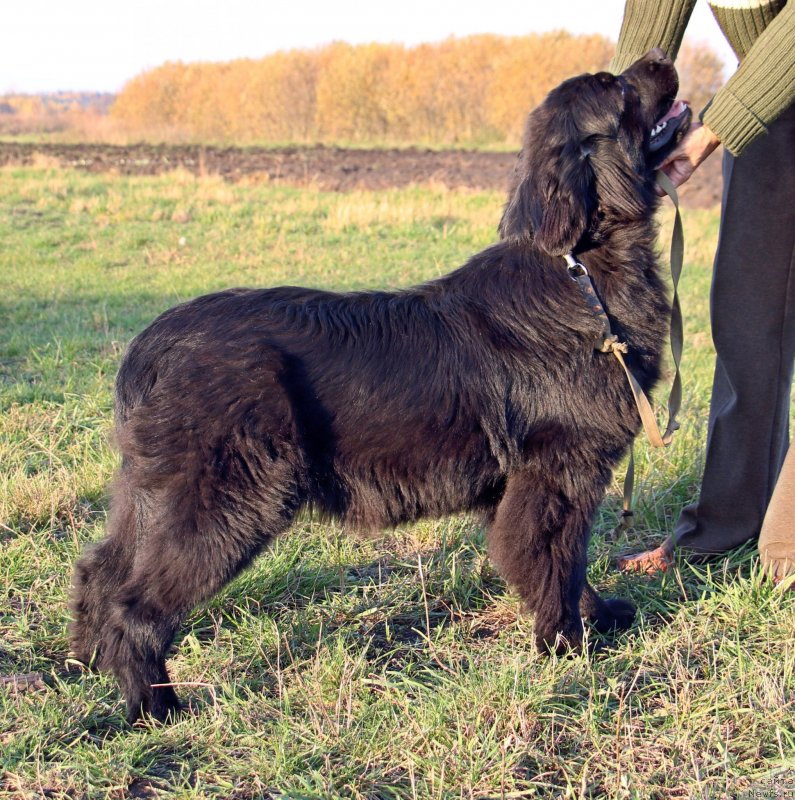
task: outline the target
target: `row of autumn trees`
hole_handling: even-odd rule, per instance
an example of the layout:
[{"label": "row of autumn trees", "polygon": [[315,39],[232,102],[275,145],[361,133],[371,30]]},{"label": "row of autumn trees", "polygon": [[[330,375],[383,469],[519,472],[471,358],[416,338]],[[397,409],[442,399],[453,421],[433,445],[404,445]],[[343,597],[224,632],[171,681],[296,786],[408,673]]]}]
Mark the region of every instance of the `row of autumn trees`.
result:
[{"label": "row of autumn trees", "polygon": [[[526,114],[555,85],[570,75],[607,68],[615,45],[602,36],[579,36],[558,32],[512,37],[481,35],[410,47],[393,44],[350,45],[338,42],[318,49],[281,52],[256,60],[246,59],[223,63],[170,63],[144,73],[126,84],[112,108],[112,115],[130,134],[150,138],[247,143],[285,143],[292,142],[469,144],[518,143]],[[721,82],[722,62],[710,49],[684,47],[677,61],[684,91],[698,109]]]}]

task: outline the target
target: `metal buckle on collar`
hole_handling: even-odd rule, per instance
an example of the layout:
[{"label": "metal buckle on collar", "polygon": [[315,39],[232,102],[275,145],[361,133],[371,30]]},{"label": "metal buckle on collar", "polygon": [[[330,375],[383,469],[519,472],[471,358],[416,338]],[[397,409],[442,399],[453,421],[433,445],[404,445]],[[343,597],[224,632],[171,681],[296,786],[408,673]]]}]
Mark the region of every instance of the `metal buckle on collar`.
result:
[{"label": "metal buckle on collar", "polygon": [[578,278],[587,277],[589,274],[587,269],[581,262],[577,261],[573,254],[569,253],[564,256],[567,263],[567,269],[571,279],[576,282]]}]

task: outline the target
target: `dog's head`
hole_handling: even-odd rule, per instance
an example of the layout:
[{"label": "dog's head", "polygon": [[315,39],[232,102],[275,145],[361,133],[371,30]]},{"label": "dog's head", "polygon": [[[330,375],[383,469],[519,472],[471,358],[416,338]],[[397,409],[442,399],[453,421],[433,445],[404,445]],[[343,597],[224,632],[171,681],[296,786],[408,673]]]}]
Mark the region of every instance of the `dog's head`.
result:
[{"label": "dog's head", "polygon": [[530,116],[514,183],[500,226],[502,238],[532,239],[543,250],[556,256],[571,252],[586,234],[596,242],[607,225],[648,218],[656,201],[653,176],[656,168],[685,135],[690,123],[690,110],[685,104],[674,103],[679,83],[673,63],[659,48],[642,57],[619,76],[604,72],[575,77],[558,86]]}]

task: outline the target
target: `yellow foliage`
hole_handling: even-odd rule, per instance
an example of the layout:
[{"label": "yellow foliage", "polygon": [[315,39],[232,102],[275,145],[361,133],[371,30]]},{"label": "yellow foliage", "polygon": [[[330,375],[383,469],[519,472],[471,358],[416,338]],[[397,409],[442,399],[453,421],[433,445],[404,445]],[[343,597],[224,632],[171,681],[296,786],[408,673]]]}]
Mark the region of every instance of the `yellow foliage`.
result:
[{"label": "yellow foliage", "polygon": [[517,37],[499,56],[494,65],[490,90],[486,99],[489,123],[509,141],[518,141],[528,112],[540,103],[549,91],[566,78],[585,72],[596,72],[606,69],[615,50],[615,44],[600,36],[574,36],[566,32],[560,31],[548,34]]},{"label": "yellow foliage", "polygon": [[[602,36],[576,36],[562,31],[517,37],[481,35],[410,47],[393,44],[351,45],[337,42],[319,49],[280,52],[258,60],[246,59],[223,63],[169,63],[138,76],[124,87],[112,109],[113,117],[141,137],[246,143],[331,142],[339,143],[456,144],[518,143],[526,115],[554,85],[571,75],[605,69],[613,53],[614,44]],[[717,56],[706,48],[683,48],[679,61],[684,89],[698,109],[720,83],[722,66]]]}]

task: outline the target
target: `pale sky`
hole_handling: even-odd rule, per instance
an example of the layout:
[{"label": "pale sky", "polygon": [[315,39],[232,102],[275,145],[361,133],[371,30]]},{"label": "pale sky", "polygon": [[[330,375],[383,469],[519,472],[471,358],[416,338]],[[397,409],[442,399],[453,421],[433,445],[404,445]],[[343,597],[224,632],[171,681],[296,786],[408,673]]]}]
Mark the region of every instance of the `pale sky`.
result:
[{"label": "pale sky", "polygon": [[[258,58],[278,50],[313,47],[333,41],[419,43],[478,33],[518,35],[560,29],[578,33],[598,33],[617,39],[625,0],[488,0],[480,4],[469,0],[399,0],[386,3],[357,0],[79,0],[2,0],[0,7],[0,93],[75,90],[118,92],[125,82],[145,70],[169,61],[222,61],[242,57]],[[688,29],[688,40],[706,42],[733,68],[733,59],[704,0],[699,0]]]}]

